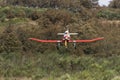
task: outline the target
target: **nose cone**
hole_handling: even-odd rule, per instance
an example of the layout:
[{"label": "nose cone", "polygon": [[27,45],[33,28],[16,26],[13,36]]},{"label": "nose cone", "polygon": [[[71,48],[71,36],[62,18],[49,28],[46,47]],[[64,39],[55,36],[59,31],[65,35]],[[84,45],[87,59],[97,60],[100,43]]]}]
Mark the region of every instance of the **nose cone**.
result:
[{"label": "nose cone", "polygon": [[70,37],[68,36],[64,36],[64,40],[70,40]]}]

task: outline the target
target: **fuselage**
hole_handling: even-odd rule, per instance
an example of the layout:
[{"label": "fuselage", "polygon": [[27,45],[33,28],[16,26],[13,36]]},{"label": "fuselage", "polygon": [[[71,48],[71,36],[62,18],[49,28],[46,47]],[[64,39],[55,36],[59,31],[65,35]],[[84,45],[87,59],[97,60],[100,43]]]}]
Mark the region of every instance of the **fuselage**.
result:
[{"label": "fuselage", "polygon": [[68,47],[68,43],[71,38],[70,34],[68,30],[67,29],[64,33],[63,38],[64,39],[62,39],[66,48]]},{"label": "fuselage", "polygon": [[71,36],[70,38],[70,34],[68,30],[67,29],[64,33],[63,38],[63,40],[70,40]]}]

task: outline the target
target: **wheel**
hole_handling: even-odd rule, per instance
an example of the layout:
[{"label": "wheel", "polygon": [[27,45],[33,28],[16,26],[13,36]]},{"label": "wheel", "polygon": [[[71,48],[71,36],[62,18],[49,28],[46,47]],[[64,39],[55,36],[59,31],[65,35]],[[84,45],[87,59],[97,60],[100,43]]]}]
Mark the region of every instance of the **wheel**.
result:
[{"label": "wheel", "polygon": [[56,46],[57,50],[59,50],[59,48],[60,47]]},{"label": "wheel", "polygon": [[76,45],[75,47],[74,45],[74,49],[77,49]]},{"label": "wheel", "polygon": [[76,48],[77,50],[76,43],[73,44],[75,50]]},{"label": "wheel", "polygon": [[60,45],[60,43],[57,43],[56,47],[59,51]]}]

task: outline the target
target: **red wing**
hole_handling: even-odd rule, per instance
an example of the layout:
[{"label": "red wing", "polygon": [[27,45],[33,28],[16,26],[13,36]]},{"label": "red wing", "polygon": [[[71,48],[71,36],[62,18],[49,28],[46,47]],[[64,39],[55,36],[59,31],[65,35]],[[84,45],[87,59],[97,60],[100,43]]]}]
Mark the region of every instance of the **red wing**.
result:
[{"label": "red wing", "polygon": [[81,42],[85,43],[94,42],[99,40],[103,40],[105,38],[103,37],[99,37],[101,38],[97,38],[89,40],[71,40],[68,42],[80,42],[83,43]]},{"label": "red wing", "polygon": [[61,40],[42,40],[35,38],[28,38],[31,40],[44,43],[51,43],[62,42]]}]

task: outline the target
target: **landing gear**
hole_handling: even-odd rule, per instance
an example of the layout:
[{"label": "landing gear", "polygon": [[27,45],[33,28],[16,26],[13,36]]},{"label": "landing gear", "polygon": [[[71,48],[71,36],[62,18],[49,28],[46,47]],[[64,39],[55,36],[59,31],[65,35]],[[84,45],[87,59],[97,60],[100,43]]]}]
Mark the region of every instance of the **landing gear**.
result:
[{"label": "landing gear", "polygon": [[57,43],[56,48],[57,46],[58,51],[61,45],[60,43]]},{"label": "landing gear", "polygon": [[75,50],[76,49],[77,49],[75,41],[73,45]]},{"label": "landing gear", "polygon": [[68,42],[69,41],[65,40],[65,48],[68,48]]}]

